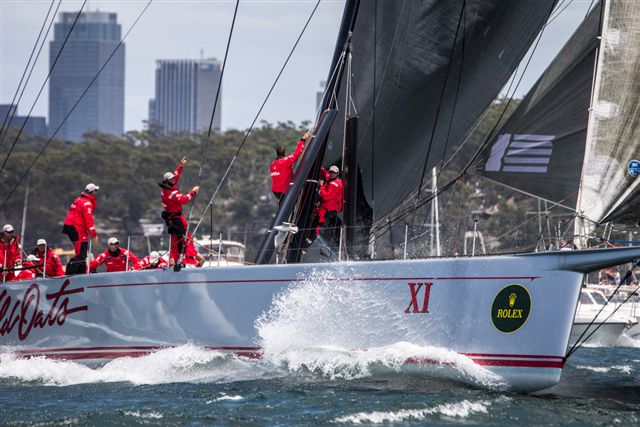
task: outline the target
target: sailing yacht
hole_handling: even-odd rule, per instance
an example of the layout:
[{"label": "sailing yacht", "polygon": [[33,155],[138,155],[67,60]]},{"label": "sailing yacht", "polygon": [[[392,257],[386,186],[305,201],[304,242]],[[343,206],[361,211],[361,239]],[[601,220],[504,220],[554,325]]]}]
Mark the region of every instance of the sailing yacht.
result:
[{"label": "sailing yacht", "polygon": [[[552,0],[513,2],[483,0],[383,1],[347,1],[321,111],[290,187],[261,246],[255,265],[193,269],[107,273],[10,283],[0,286],[0,347],[24,357],[38,356],[98,363],[125,356],[136,356],[187,343],[250,358],[262,358],[270,352],[259,335],[259,324],[275,312],[282,301],[291,298],[304,305],[307,318],[326,319],[316,310],[331,310],[340,305],[340,322],[360,329],[357,336],[341,337],[338,330],[329,342],[317,343],[357,350],[408,342],[416,346],[444,348],[496,375],[510,389],[534,392],[559,382],[584,274],[640,258],[639,247],[474,257],[443,257],[413,260],[367,260],[369,244],[383,223],[402,214],[403,203],[410,199],[420,203],[425,172],[445,162],[500,91],[544,27],[556,2]],[[595,114],[583,102],[550,101],[553,92],[568,82],[563,81],[542,92],[543,102],[529,109],[552,108],[568,128],[558,129],[559,121],[546,121],[548,114],[524,123],[509,121],[472,161],[496,180],[531,181],[530,173],[560,195],[541,195],[556,203],[567,198],[561,181],[568,174],[584,184],[577,199],[586,199],[590,167],[581,168],[576,152],[557,161],[555,156],[577,140],[588,141],[584,157],[600,147]],[[337,244],[321,237],[307,245],[316,189],[314,181],[321,167],[341,163],[345,185],[344,225]],[[615,28],[620,34],[618,48],[638,49],[637,32],[628,26],[640,17],[640,4],[613,0],[605,3],[603,31]],[[595,216],[586,202],[579,202],[581,216],[597,222],[633,207],[636,179],[614,170],[610,175],[630,184]],[[574,96],[595,93],[603,100],[607,66],[598,66],[595,86],[588,88],[592,80],[567,79],[576,85]],[[305,289],[323,286],[332,304],[316,304],[305,299]],[[315,246],[324,244],[331,250],[332,262],[309,263]],[[624,164],[637,148],[635,134],[623,135],[632,151],[616,152],[615,163]],[[414,369],[443,362],[407,353],[405,363]],[[625,125],[638,120],[626,104],[618,104],[618,116]],[[583,63],[602,63],[602,56],[587,53]],[[530,170],[514,170],[526,153]],[[543,168],[565,170],[559,177],[541,173]],[[588,44],[598,48],[598,25]],[[597,22],[600,14],[594,11],[583,26]],[[568,104],[575,105],[576,116],[564,116]],[[616,73],[634,68],[616,64]],[[572,55],[561,59],[570,65],[575,62]],[[527,109],[515,115],[529,118]],[[576,54],[570,40],[567,50]],[[271,264],[277,253],[280,264]],[[547,76],[537,86],[545,87]]]}]

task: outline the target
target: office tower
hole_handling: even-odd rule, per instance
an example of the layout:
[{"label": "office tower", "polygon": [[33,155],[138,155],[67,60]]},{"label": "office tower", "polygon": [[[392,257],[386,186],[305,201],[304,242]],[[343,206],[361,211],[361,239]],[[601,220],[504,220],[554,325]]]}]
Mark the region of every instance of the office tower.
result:
[{"label": "office tower", "polygon": [[[50,132],[54,132],[66,117],[121,40],[121,27],[117,22],[117,14],[102,12],[82,12],[51,74],[49,89],[49,116]],[[84,132],[97,131],[121,136],[124,129],[124,88],[125,48],[122,44],[80,102],[58,131],[56,138],[80,142]],[[50,66],[53,64],[74,21],[77,13],[62,12],[54,28],[54,38],[50,45]]]},{"label": "office tower", "polygon": [[6,118],[7,127],[15,129],[17,133],[24,123],[24,128],[21,135],[30,136],[34,136],[47,137],[47,132],[46,117],[29,116],[18,116],[18,106],[14,104],[0,104],[0,126],[4,123]]},{"label": "office tower", "polygon": [[[150,101],[149,117],[151,122],[163,127],[165,132],[193,132],[207,131],[209,127],[216,93],[220,79],[221,70],[219,61],[215,59],[205,59],[203,60],[160,60],[156,61],[155,99]],[[213,123],[213,129],[220,130],[221,126],[221,102],[222,94],[220,94]]]}]

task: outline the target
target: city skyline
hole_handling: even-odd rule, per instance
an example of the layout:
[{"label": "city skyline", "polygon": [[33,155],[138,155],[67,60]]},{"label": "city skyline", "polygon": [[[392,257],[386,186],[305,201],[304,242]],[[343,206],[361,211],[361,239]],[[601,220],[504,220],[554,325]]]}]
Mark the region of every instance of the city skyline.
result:
[{"label": "city skyline", "polygon": [[[204,57],[218,57],[222,62],[235,5],[234,1],[188,1],[180,2],[155,0],[126,40],[127,50],[125,77],[125,131],[142,129],[148,114],[149,100],[154,99],[154,72],[156,60],[166,58],[198,59]],[[249,126],[315,4],[315,1],[286,2],[280,1],[252,1],[240,3],[224,79],[225,98],[223,108],[222,129],[243,129]],[[259,119],[274,123],[289,120],[297,123],[315,118],[316,93],[327,76],[342,12],[344,1],[322,1],[317,11],[281,79]],[[4,0],[0,5],[0,103],[10,103],[49,5],[49,1],[23,2]],[[571,5],[546,29],[539,47],[516,95],[522,96],[553,57],[561,45],[570,35],[586,12],[589,2],[579,2]],[[116,13],[124,35],[147,2],[113,0],[109,1],[91,1],[85,10],[100,10]],[[22,111],[28,111],[39,88],[46,77],[47,67],[43,52],[21,102]],[[46,88],[31,115],[46,115],[47,93]],[[59,11],[76,12],[82,3],[78,1],[64,1]]]}]

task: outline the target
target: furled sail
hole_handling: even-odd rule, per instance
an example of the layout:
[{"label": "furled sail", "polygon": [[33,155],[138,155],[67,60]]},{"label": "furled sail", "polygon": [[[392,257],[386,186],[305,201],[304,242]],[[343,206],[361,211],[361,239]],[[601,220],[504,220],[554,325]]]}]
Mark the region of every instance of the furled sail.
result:
[{"label": "furled sail", "polygon": [[594,98],[587,144],[578,211],[591,222],[598,223],[611,221],[637,223],[640,218],[640,179],[637,174],[640,170],[640,88],[640,1],[612,0],[605,2],[601,46],[595,83]]},{"label": "furled sail", "polygon": [[519,190],[573,209],[576,206],[586,140],[599,30],[601,9],[598,5],[589,14],[528,93],[482,154],[474,169],[476,173]]},{"label": "furled sail", "polygon": [[[359,2],[351,40],[353,56],[352,70],[353,98],[358,114],[358,163],[361,174],[364,197],[373,210],[373,221],[383,218],[420,187],[424,172],[441,163],[453,150],[499,92],[543,26],[555,1],[451,0],[411,1],[377,0]],[[324,161],[325,166],[336,162],[342,157],[343,120],[336,120],[328,140]],[[344,104],[344,83],[338,95],[340,109]]]}]

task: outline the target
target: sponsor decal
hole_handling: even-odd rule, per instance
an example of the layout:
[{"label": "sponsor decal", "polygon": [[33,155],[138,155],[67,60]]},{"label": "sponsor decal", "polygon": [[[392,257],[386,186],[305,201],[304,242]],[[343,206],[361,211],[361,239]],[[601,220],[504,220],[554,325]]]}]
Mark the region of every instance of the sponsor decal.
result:
[{"label": "sponsor decal", "polygon": [[518,134],[503,134],[499,135],[492,147],[490,155],[485,165],[485,171],[496,172],[527,173],[546,173],[548,170],[548,166],[552,154],[554,135]]},{"label": "sponsor decal", "polygon": [[638,177],[639,174],[640,176],[640,161],[634,159],[630,161],[627,167],[627,169],[629,173],[632,177]]},{"label": "sponsor decal", "polygon": [[407,313],[428,313],[428,307],[429,303],[430,291],[432,283],[429,282],[425,283],[408,283],[410,291],[410,301],[407,307],[404,312]]},{"label": "sponsor decal", "polygon": [[491,318],[494,325],[498,330],[504,333],[511,333],[516,331],[524,325],[530,313],[531,307],[531,298],[527,289],[523,286],[519,284],[511,284],[501,290],[494,299],[491,310]]},{"label": "sponsor decal", "polygon": [[[21,298],[17,297],[15,301],[8,295],[8,291],[4,288],[0,293],[0,336],[10,334],[16,326],[19,340],[26,340],[33,328],[43,328],[57,325],[62,326],[69,315],[79,312],[88,310],[88,305],[70,307],[70,295],[84,292],[84,288],[68,289],[71,280],[66,279],[57,292],[45,294],[42,300],[39,286],[35,283],[30,285]],[[48,310],[45,314],[45,312],[48,300],[50,303]],[[43,305],[44,309],[39,308]]]}]

